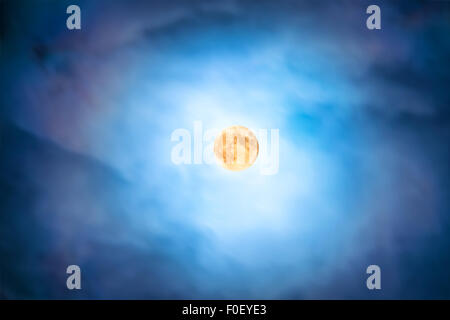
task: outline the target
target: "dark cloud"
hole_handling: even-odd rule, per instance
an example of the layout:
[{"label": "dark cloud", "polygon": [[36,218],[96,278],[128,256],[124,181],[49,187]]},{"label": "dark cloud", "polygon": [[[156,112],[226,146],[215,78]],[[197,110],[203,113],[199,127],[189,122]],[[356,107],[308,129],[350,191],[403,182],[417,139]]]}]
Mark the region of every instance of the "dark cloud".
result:
[{"label": "dark cloud", "polygon": [[[448,298],[450,293],[449,176],[449,67],[450,48],[449,1],[382,1],[382,30],[370,31],[365,27],[365,9],[372,1],[82,1],[82,31],[68,31],[65,26],[67,1],[2,1],[0,180],[0,298],[375,298]],[[229,120],[280,129],[280,173],[269,178],[249,172],[232,179],[206,166],[175,167],[170,161],[170,132],[178,127],[191,127],[194,120],[202,120],[208,128]],[[84,289],[78,293],[65,290],[65,267],[71,263],[82,266]],[[383,290],[374,293],[365,287],[365,267],[376,263],[382,268]]]}]

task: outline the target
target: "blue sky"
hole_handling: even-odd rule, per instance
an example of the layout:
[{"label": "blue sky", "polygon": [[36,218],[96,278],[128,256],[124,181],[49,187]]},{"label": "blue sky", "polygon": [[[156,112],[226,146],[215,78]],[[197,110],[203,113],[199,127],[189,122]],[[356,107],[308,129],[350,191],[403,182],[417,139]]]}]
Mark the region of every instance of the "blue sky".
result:
[{"label": "blue sky", "polygon": [[[428,1],[378,2],[382,12],[382,30],[369,31],[365,26],[367,1],[170,1],[96,1],[79,1],[82,13],[82,30],[66,30],[65,1],[6,1],[2,45],[1,143],[0,186],[1,296],[9,298],[186,298],[221,299],[450,298],[448,149],[449,127],[449,6],[446,2]],[[171,133],[178,128],[192,129],[194,121],[201,120],[205,129],[241,125],[251,128],[280,129],[280,163],[277,175],[262,176],[257,165],[243,172],[229,172],[216,165],[174,165],[171,160]],[[65,289],[65,269],[70,263],[81,266],[83,291],[75,292]],[[374,263],[382,267],[382,291],[366,290],[366,267]]]}]

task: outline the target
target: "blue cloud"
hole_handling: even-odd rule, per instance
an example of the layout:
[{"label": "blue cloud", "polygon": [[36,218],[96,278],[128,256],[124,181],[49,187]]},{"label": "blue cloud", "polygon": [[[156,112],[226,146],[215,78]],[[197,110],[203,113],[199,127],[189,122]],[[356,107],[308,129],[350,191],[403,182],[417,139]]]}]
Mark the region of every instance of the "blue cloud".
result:
[{"label": "blue cloud", "polygon": [[[65,30],[64,2],[39,4],[29,1],[20,7],[8,1],[2,65],[2,128],[0,172],[1,200],[1,295],[7,298],[234,298],[449,298],[450,288],[448,273],[449,218],[448,149],[448,22],[440,2],[382,3],[382,31],[370,31],[365,28],[367,2],[336,4],[329,1],[216,1],[177,1],[166,4],[152,1],[80,2],[83,16],[81,33]],[[201,120],[205,129],[237,124],[253,128],[277,128],[280,132],[280,166],[277,175],[260,175],[257,165],[241,173],[227,172],[215,165],[174,165],[171,161],[171,132],[179,127],[191,130],[195,120]],[[65,266],[78,263],[83,271],[83,292],[67,292]],[[366,268],[373,263],[382,268],[382,291],[374,293],[365,288]],[[21,25],[12,22],[26,16]]]}]

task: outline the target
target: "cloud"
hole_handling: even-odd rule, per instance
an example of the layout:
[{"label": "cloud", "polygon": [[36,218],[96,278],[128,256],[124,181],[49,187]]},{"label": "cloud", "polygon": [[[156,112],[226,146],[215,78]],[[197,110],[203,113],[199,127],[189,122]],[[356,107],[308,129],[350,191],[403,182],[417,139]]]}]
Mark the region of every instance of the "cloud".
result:
[{"label": "cloud", "polygon": [[[365,2],[293,1],[172,1],[167,3],[142,1],[82,2],[83,31],[76,33],[65,30],[63,3],[29,4],[20,8],[9,1],[2,72],[8,72],[8,82],[2,80],[4,121],[0,186],[5,190],[0,226],[5,235],[1,245],[2,272],[8,274],[1,293],[8,297],[57,298],[407,298],[448,297],[448,216],[448,121],[447,62],[449,25],[439,3],[382,4],[382,30],[374,32],[365,29]],[[235,176],[215,166],[175,166],[170,160],[171,132],[178,128],[192,129],[194,120],[202,120],[205,129],[237,125],[280,130],[280,171],[274,176],[259,176],[257,166]],[[83,269],[85,291],[71,297],[60,283],[65,283],[64,266],[77,262]],[[375,296],[364,287],[367,265],[380,264],[383,274],[383,291]],[[21,16],[32,18],[19,25],[12,22]],[[426,261],[444,261],[438,268],[433,267]]]}]

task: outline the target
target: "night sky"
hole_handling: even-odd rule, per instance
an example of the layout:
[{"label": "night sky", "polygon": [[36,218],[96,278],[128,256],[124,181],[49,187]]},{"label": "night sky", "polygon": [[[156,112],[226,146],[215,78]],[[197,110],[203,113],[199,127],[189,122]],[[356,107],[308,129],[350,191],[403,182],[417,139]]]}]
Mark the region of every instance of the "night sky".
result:
[{"label": "night sky", "polygon": [[[402,299],[450,299],[450,1],[338,1],[262,0],[108,1],[6,0],[1,1],[0,92],[0,298],[15,299]],[[175,165],[171,160],[171,133],[180,127],[191,131],[196,120],[202,121],[204,129],[240,125],[251,128],[279,129],[279,169],[276,175],[261,175],[257,165],[241,172],[230,172],[217,165]],[[66,267],[73,264],[81,267],[82,290],[66,289]],[[373,3],[381,6],[381,30],[366,29],[366,8]],[[366,289],[366,267],[373,264],[381,267],[381,290]],[[82,30],[68,30],[66,8],[72,4],[80,5]]]}]

